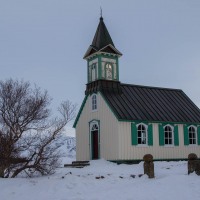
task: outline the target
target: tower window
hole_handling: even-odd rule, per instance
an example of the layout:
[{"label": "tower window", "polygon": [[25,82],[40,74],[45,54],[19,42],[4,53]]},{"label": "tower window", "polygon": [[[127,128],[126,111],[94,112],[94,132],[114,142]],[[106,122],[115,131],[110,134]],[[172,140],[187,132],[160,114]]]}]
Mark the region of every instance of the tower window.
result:
[{"label": "tower window", "polygon": [[113,76],[112,72],[113,70],[112,69],[112,65],[109,63],[107,63],[106,66],[106,79],[111,80],[112,80]]},{"label": "tower window", "polygon": [[97,69],[96,64],[93,64],[91,67],[91,71],[92,81],[95,81],[97,77]]},{"label": "tower window", "polygon": [[92,96],[92,108],[93,112],[95,110],[97,110],[97,95],[95,94],[93,95]]}]

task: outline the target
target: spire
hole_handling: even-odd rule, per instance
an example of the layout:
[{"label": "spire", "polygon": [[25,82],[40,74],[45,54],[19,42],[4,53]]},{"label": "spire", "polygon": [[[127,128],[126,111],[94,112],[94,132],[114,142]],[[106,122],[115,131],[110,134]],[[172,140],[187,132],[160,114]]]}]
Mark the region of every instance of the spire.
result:
[{"label": "spire", "polygon": [[92,43],[85,54],[84,57],[85,58],[94,53],[100,51],[105,52],[112,53],[116,54],[120,56],[122,55],[115,47],[111,37],[109,33],[103,20],[102,13],[102,8],[100,14],[101,15],[99,23],[94,37]]},{"label": "spire", "polygon": [[93,47],[98,50],[103,49],[101,48],[105,47],[110,44],[111,45],[114,47],[114,44],[108,31],[104,23],[103,18],[101,15],[100,20],[100,21],[95,34],[92,44]]}]

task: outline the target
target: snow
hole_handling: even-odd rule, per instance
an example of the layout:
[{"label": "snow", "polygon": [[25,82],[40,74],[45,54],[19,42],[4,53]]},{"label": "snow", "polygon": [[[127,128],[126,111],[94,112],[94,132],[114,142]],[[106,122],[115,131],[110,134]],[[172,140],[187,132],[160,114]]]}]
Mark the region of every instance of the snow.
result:
[{"label": "snow", "polygon": [[[102,160],[90,161],[90,166],[81,169],[71,168],[59,168],[55,174],[50,176],[30,178],[0,179],[0,187],[1,191],[0,200],[28,200],[99,200],[104,199],[115,200],[133,200],[131,199],[140,200],[188,200],[192,198],[192,200],[200,200],[200,192],[199,188],[200,182],[200,177],[194,173],[187,176],[187,161],[171,162],[154,162],[155,172],[155,179],[150,179],[145,175],[139,177],[139,175],[143,173],[143,162],[133,165],[127,165],[123,164],[119,165],[100,159]],[[71,162],[74,158],[65,158],[64,162]]]},{"label": "snow", "polygon": [[[90,166],[81,169],[73,168],[59,168],[54,175],[41,177],[29,178],[24,178],[20,177],[13,179],[4,179],[0,178],[0,188],[1,192],[0,196],[0,200],[50,200],[103,200],[101,199],[117,200],[188,200],[192,198],[192,200],[200,200],[200,192],[199,188],[200,182],[200,176],[198,176],[194,173],[189,175],[187,173],[187,161],[171,162],[154,162],[155,175],[155,179],[148,179],[147,175],[140,176],[143,172],[143,162],[133,165],[117,164],[101,159],[94,161],[90,161]],[[71,162],[75,159],[76,149],[74,137],[66,137],[66,145],[63,145],[62,150],[65,154],[62,160],[63,165]]]}]

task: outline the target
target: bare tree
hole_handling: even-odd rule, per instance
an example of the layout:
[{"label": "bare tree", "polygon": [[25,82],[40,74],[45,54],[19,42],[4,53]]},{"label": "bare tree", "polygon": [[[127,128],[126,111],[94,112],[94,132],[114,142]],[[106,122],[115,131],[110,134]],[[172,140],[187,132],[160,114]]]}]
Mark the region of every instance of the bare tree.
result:
[{"label": "bare tree", "polygon": [[39,173],[43,175],[54,173],[56,168],[60,166],[60,158],[62,155],[59,149],[63,142],[63,129],[67,123],[75,118],[76,105],[73,104],[69,101],[63,102],[58,110],[61,116],[60,118],[51,119],[51,114],[49,108],[51,100],[46,91],[42,92],[40,88],[36,87],[32,88],[28,82],[20,81],[9,79],[9,80],[0,82],[0,177],[16,177],[19,173],[24,172],[29,176]]}]

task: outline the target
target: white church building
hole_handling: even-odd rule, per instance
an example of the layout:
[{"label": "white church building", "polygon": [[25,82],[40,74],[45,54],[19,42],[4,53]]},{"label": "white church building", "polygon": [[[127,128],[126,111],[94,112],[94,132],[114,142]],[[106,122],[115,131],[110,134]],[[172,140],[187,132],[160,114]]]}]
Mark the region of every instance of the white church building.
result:
[{"label": "white church building", "polygon": [[144,154],[152,154],[155,160],[166,160],[187,159],[189,153],[195,153],[200,158],[200,110],[182,90],[178,89],[164,88],[138,85],[121,83],[119,79],[119,63],[118,61],[122,54],[115,46],[105,25],[102,16],[101,18],[93,40],[83,58],[87,61],[87,81],[84,99],[74,124],[76,131],[76,157],[77,161],[83,161],[102,158],[108,160],[121,162],[142,160]]}]

